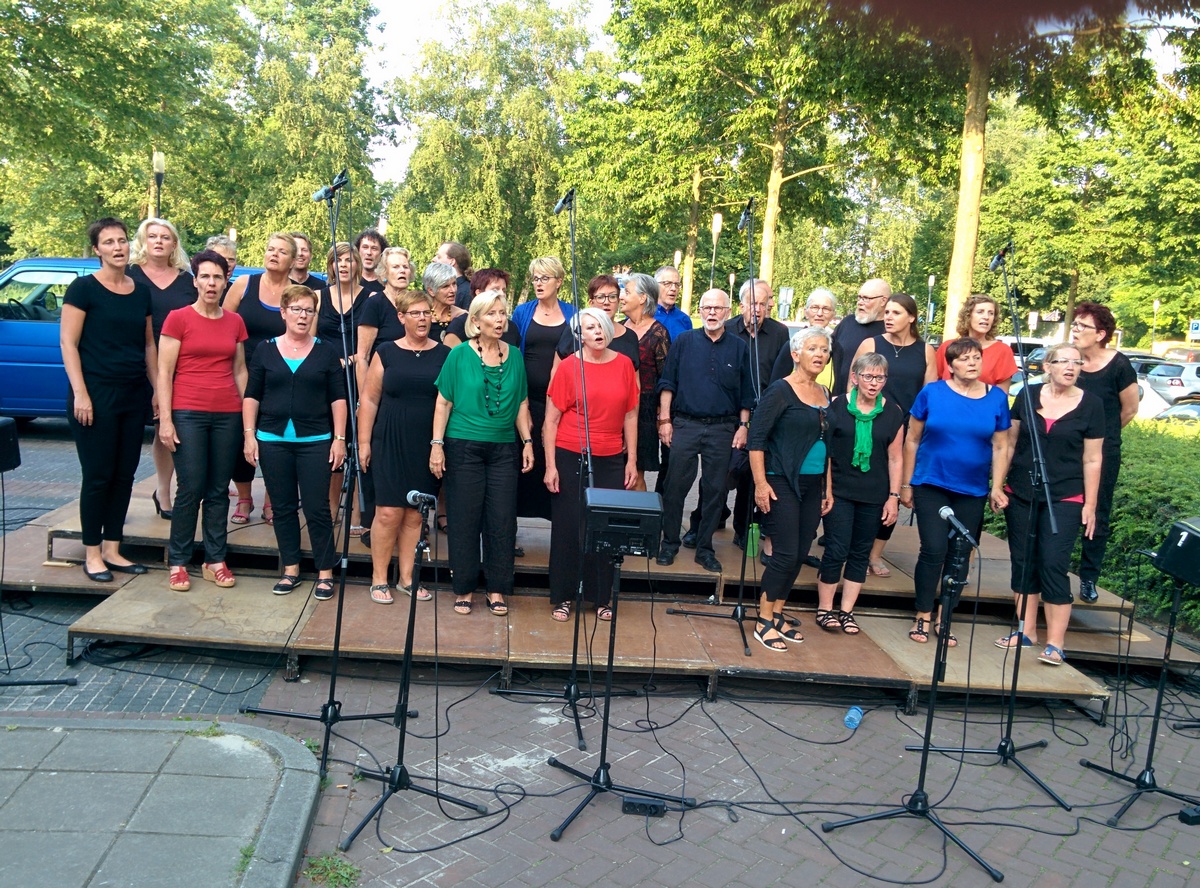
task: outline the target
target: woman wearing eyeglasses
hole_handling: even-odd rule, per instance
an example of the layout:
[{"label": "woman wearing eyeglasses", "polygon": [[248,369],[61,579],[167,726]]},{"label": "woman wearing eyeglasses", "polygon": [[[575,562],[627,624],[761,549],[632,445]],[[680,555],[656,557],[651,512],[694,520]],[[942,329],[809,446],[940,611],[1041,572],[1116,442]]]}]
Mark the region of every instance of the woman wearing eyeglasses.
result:
[{"label": "woman wearing eyeglasses", "polygon": [[1110,513],[1121,462],[1121,431],[1138,413],[1137,375],[1127,357],[1109,346],[1116,329],[1115,319],[1110,309],[1095,302],[1084,302],[1076,306],[1074,320],[1071,326],[1070,341],[1077,347],[1084,363],[1076,385],[1100,399],[1105,415],[1105,435],[1099,492],[1096,502],[1096,524],[1094,534],[1082,540],[1079,572],[1081,600],[1090,604],[1099,598],[1096,588],[1110,533]]},{"label": "woman wearing eyeglasses", "polygon": [[[1092,538],[1096,528],[1096,505],[1100,483],[1105,424],[1101,400],[1076,385],[1084,361],[1078,348],[1062,342],[1048,348],[1045,361],[1049,382],[1033,385],[1017,399],[1008,436],[1012,458],[1005,492],[1010,496],[1005,510],[1012,570],[1011,583],[1019,609],[1025,592],[1025,608],[1020,618],[1023,629],[995,642],[1002,649],[1022,644],[1036,645],[1038,601],[1044,605],[1047,630],[1046,646],[1038,659],[1052,666],[1065,662],[1064,641],[1073,598],[1068,574],[1072,552],[1082,527],[1084,541]],[[1029,430],[1021,427],[1028,422],[1039,439],[1059,533],[1053,534],[1042,488],[1032,487],[1034,462]]]},{"label": "woman wearing eyeglasses", "polygon": [[[987,384],[997,386],[1007,393],[1018,367],[1011,348],[994,337],[999,315],[997,304],[992,297],[984,294],[973,294],[965,301],[957,317],[956,332],[960,338],[971,338],[978,342],[982,350],[982,366],[979,379]],[[939,345],[936,355],[938,379],[949,379],[951,371],[944,355],[951,339]]]},{"label": "woman wearing eyeglasses", "polygon": [[558,298],[565,276],[565,271],[558,257],[543,257],[532,260],[528,269],[536,299],[517,305],[512,315],[512,323],[520,333],[520,345],[528,387],[528,396],[532,427],[540,430],[533,447],[535,461],[533,471],[521,477],[519,484],[518,513],[521,517],[536,517],[550,520],[550,495],[542,481],[545,470],[545,457],[540,436],[546,410],[546,395],[553,369],[558,344],[575,310],[574,306]]},{"label": "woman wearing eyeglasses", "polygon": [[[905,443],[900,503],[915,509],[921,546],[914,574],[916,616],[908,637],[917,643],[926,644],[934,627],[933,609],[941,581],[953,568],[953,554],[949,545],[950,524],[939,512],[948,506],[959,521],[978,536],[989,495],[993,510],[1000,511],[1007,500],[1002,488],[1007,471],[1010,418],[1007,395],[1000,389],[981,382],[982,349],[974,339],[962,338],[950,342],[945,355],[952,372],[949,380],[938,380],[920,390],[912,406]],[[968,562],[964,557],[958,579],[965,579]],[[946,643],[953,648],[958,642],[951,634]]]},{"label": "woman wearing eyeglasses", "polygon": [[[621,291],[616,278],[607,274],[594,277],[588,284],[588,307],[595,308],[604,312],[614,326],[614,332],[608,347],[619,355],[625,355],[637,369],[640,358],[637,337],[635,333],[623,325],[616,324],[615,318],[621,299]],[[552,377],[561,362],[573,354],[578,353],[581,348],[579,330],[573,325],[568,323],[559,340],[553,364]]]},{"label": "woman wearing eyeglasses", "polygon": [[756,407],[748,441],[749,459],[755,485],[755,503],[763,516],[763,532],[770,536],[774,545],[762,576],[758,619],[754,637],[770,651],[786,652],[789,642],[803,642],[803,634],[788,627],[783,615],[788,596],[815,535],[821,515],[827,514],[834,504],[828,473],[825,414],[830,402],[828,390],[815,381],[830,359],[830,336],[824,328],[812,327],[796,332],[791,339],[794,369],[787,377],[769,385]]},{"label": "woman wearing eyeglasses", "polygon": [[525,364],[502,336],[508,322],[506,297],[490,290],[472,300],[465,329],[469,340],[451,350],[436,381],[438,393],[434,415],[429,467],[434,477],[443,478],[449,527],[449,558],[455,595],[454,612],[463,615],[470,614],[480,568],[481,533],[488,608],[496,617],[508,614],[506,595],[512,592],[518,479],[515,437],[520,436],[520,472],[528,473],[535,467]]},{"label": "woman wearing eyeglasses", "polygon": [[[881,394],[888,380],[889,365],[884,355],[874,352],[860,355],[851,367],[849,394],[833,398],[829,411],[826,437],[830,458],[834,505],[824,519],[825,543],[818,581],[818,607],[815,621],[820,628],[852,635],[860,632],[853,610],[867,574],[871,548],[880,526],[893,526],[897,520],[902,459],[904,413],[896,403]],[[840,610],[833,607],[838,581],[844,581]]]},{"label": "woman wearing eyeglasses", "polygon": [[251,466],[262,464],[264,481],[275,510],[274,529],[283,565],[282,576],[272,591],[279,595],[290,593],[300,584],[300,541],[299,508],[303,507],[318,578],[313,595],[320,601],[333,597],[333,569],[337,561],[327,497],[331,471],[341,466],[346,457],[347,391],[339,349],[315,337],[317,298],[315,292],[301,285],[289,285],[280,296],[281,315],[285,324],[285,334],[266,341],[254,353],[243,403],[244,457]]}]

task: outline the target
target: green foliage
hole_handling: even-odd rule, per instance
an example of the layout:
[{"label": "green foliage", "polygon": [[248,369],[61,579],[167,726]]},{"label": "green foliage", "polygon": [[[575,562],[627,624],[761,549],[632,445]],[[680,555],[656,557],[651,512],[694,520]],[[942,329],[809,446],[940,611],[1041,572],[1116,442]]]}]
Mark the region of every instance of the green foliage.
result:
[{"label": "green foliage", "polygon": [[325,855],[309,859],[308,866],[302,871],[302,875],[316,883],[334,888],[354,888],[359,882],[361,875],[361,870],[346,859],[328,851]]},{"label": "green foliage", "polygon": [[253,859],[255,851],[255,843],[247,844],[239,849],[239,860],[235,867],[235,872],[239,874],[245,873]]}]

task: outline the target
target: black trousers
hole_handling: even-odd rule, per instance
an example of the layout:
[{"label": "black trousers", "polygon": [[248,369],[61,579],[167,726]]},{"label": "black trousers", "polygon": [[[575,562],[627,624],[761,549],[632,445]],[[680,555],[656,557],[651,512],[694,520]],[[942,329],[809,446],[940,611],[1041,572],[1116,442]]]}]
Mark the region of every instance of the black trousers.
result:
[{"label": "black trousers", "polygon": [[773,550],[762,575],[761,588],[763,595],[772,602],[787,598],[816,535],[816,531],[821,518],[820,513],[824,474],[799,476],[799,498],[785,479],[779,476],[768,477],[777,499],[770,504],[770,510],[762,519],[762,532],[770,536]]},{"label": "black trousers", "polygon": [[[585,480],[580,454],[563,448],[556,448],[556,465],[559,475],[559,493],[551,495],[551,535],[549,569],[550,601],[555,606],[574,599],[578,584],[582,579],[584,600],[592,606],[609,603],[614,572],[611,558],[584,552],[583,491]],[[592,456],[593,487],[623,490],[625,455],[603,457]]]},{"label": "black trousers", "polygon": [[820,570],[820,580],[825,583],[836,584],[843,578],[849,582],[862,583],[866,578],[870,552],[880,526],[883,504],[858,502],[835,498],[832,510],[824,517],[825,545]]},{"label": "black trousers", "polygon": [[81,469],[80,513],[82,540],[85,546],[98,546],[104,541],[121,541],[136,471],[139,463],[146,421],[149,384],[144,378],[132,391],[128,384],[118,386],[88,380],[88,391],[93,407],[93,423],[84,427],[75,418],[73,393],[67,396],[67,419],[76,447]]},{"label": "black trousers", "polygon": [[241,414],[198,411],[175,411],[173,417],[179,443],[173,456],[178,486],[174,502],[168,551],[168,565],[187,565],[191,560],[198,514],[203,501],[202,532],[206,563],[217,563],[225,561],[229,508],[228,485],[238,444],[243,440]]},{"label": "black trousers", "polygon": [[1082,502],[1058,502],[1054,504],[1059,533],[1051,534],[1048,510],[1043,500],[1025,501],[1013,497],[1005,511],[1011,566],[1011,588],[1014,592],[1041,595],[1044,602],[1054,605],[1071,604],[1073,597],[1068,574],[1075,543],[1081,526]]},{"label": "black trousers", "polygon": [[266,488],[274,510],[274,529],[283,565],[299,564],[301,552],[299,513],[302,503],[316,568],[320,571],[332,568],[338,563],[328,499],[331,473],[329,460],[330,440],[304,443],[260,441],[259,446],[260,463]]},{"label": "black trousers", "polygon": [[[986,497],[971,496],[957,493],[932,485],[915,485],[913,489],[914,510],[916,515],[920,542],[920,548],[914,576],[915,592],[915,608],[918,613],[931,612],[937,599],[942,578],[951,572],[954,551],[950,544],[950,524],[938,514],[942,507],[949,505],[960,522],[978,538],[982,523]],[[961,569],[957,578],[964,581],[969,568],[968,549],[964,548]],[[957,594],[950,606],[957,606]]]},{"label": "black trousers", "polygon": [[1114,492],[1119,476],[1121,457],[1120,444],[1110,445],[1106,442],[1102,452],[1101,474],[1097,501],[1095,530],[1092,540],[1084,538],[1081,542],[1081,556],[1078,574],[1081,580],[1095,583],[1099,577],[1111,531],[1110,526],[1110,518]]},{"label": "black trousers", "polygon": [[517,487],[519,472],[514,454],[515,445],[446,438],[444,447],[446,464],[443,486],[446,502],[447,522],[449,527],[448,554],[455,596],[460,599],[475,591],[481,566],[480,542],[482,534],[482,561],[487,593],[511,594],[514,581],[514,547],[516,535]]},{"label": "black trousers", "polygon": [[664,487],[663,545],[674,550],[679,549],[684,501],[700,469],[700,499],[701,521],[697,528],[697,558],[704,554],[714,555],[712,540],[727,493],[726,482],[733,437],[737,427],[736,417],[709,423],[703,423],[689,417],[675,416],[671,456]]}]

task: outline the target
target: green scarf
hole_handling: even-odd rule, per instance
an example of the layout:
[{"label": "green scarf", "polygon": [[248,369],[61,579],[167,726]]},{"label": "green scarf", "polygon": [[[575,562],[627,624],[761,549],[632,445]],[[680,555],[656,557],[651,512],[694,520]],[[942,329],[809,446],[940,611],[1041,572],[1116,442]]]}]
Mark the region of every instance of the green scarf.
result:
[{"label": "green scarf", "polygon": [[850,389],[847,402],[848,412],[856,418],[854,448],[850,465],[858,468],[865,473],[870,470],[870,458],[872,450],[872,424],[874,419],[883,410],[883,397],[877,397],[875,406],[870,413],[865,414],[857,407],[857,387]]}]

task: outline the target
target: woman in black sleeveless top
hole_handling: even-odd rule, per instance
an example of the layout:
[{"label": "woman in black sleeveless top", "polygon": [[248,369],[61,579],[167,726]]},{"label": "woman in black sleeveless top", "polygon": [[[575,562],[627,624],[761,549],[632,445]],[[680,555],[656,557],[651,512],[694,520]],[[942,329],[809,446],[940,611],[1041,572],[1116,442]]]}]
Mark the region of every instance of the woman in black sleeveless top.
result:
[{"label": "woman in black sleeveless top", "polygon": [[[291,285],[289,274],[297,253],[296,241],[287,233],[277,232],[269,236],[265,252],[263,273],[239,278],[226,296],[222,307],[240,315],[245,323],[248,337],[244,344],[246,361],[249,367],[255,349],[261,344],[284,333],[286,329],[280,310],[280,300],[285,289]],[[236,524],[247,524],[253,511],[252,486],[256,468],[242,456],[235,463],[233,480],[237,489],[238,500],[230,521]],[[273,514],[269,498],[265,494],[262,513],[265,523],[273,524]]]}]

